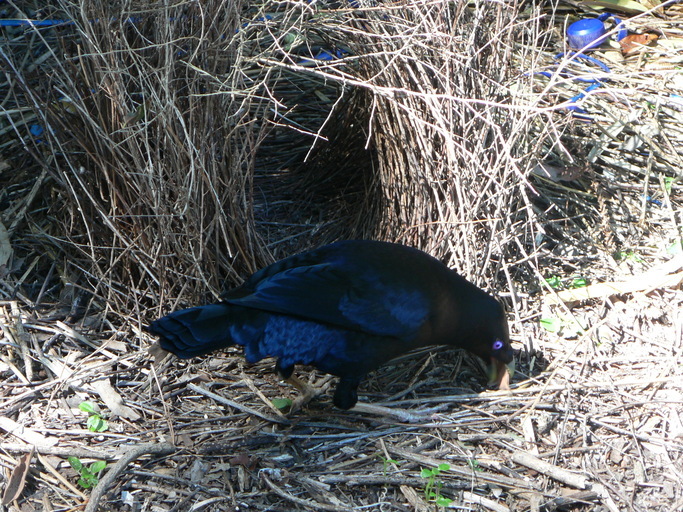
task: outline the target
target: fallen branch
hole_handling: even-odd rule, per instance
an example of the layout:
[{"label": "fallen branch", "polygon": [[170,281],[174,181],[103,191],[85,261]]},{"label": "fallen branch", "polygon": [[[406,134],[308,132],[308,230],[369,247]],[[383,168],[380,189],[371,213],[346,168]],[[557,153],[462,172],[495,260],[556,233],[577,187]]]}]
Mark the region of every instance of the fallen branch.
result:
[{"label": "fallen branch", "polygon": [[157,456],[167,455],[174,452],[176,449],[173,445],[166,443],[158,444],[154,443],[150,443],[131,448],[118,462],[114,464],[104,476],[100,479],[98,484],[94,487],[84,511],[85,512],[96,512],[100,501],[108,489],[116,479],[126,468],[131,462],[144,455],[149,454]]},{"label": "fallen branch", "polygon": [[[504,504],[498,502],[468,491],[463,491],[463,497],[464,501],[477,504],[490,510],[494,512],[509,512],[510,508]],[[462,505],[458,503],[458,508],[462,507]]]},{"label": "fallen branch", "polygon": [[683,271],[679,271],[683,265],[683,258],[678,257],[667,262],[659,267],[629,278],[623,281],[599,283],[580,288],[565,290],[544,296],[544,302],[551,304],[580,302],[591,299],[602,298],[629,293],[638,292],[648,293],[656,289],[675,288],[683,282]]},{"label": "fallen branch", "polygon": [[187,387],[192,390],[214,400],[239,410],[245,413],[262,418],[263,419],[275,423],[287,425],[291,423],[289,420],[265,414],[253,408],[240,404],[192,383],[188,383]]},{"label": "fallen branch", "polygon": [[516,463],[527,467],[565,484],[578,489],[585,490],[590,487],[590,483],[587,477],[573,473],[569,471],[546,462],[528,453],[519,451],[512,454],[511,460]]},{"label": "fallen branch", "polygon": [[72,445],[66,446],[56,446],[34,445],[15,443],[0,443],[0,450],[12,453],[28,453],[34,451],[39,454],[56,456],[66,458],[73,456],[82,459],[92,458],[91,459],[112,461],[120,458],[122,454],[117,450],[94,449],[83,447],[77,447]]},{"label": "fallen branch", "polygon": [[[346,512],[352,508],[346,507],[326,504],[298,498],[290,494],[278,487],[262,472],[261,476],[269,488],[280,497],[298,505],[318,511],[339,512]],[[85,512],[90,512],[86,510]]]}]

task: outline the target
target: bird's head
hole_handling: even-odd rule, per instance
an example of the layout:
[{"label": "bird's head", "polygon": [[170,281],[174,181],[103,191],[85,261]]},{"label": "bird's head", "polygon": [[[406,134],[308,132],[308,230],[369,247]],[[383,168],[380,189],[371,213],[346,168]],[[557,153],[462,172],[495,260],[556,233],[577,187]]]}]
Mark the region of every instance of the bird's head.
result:
[{"label": "bird's head", "polygon": [[515,370],[514,354],[510,343],[508,326],[504,311],[500,303],[488,295],[486,300],[482,300],[479,304],[472,304],[468,315],[462,319],[469,324],[469,331],[464,340],[464,347],[480,357],[488,365],[489,387],[505,390],[509,390],[509,385]]},{"label": "bird's head", "polygon": [[509,390],[509,385],[515,371],[515,362],[511,345],[508,338],[495,338],[491,344],[490,359],[488,375],[489,377],[488,386],[502,390]]}]

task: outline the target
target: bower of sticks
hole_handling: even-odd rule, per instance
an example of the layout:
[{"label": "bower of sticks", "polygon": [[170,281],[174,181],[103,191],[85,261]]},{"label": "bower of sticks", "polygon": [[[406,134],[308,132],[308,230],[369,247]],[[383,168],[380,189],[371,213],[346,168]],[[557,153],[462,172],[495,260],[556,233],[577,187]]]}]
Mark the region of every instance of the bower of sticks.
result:
[{"label": "bower of sticks", "polygon": [[[415,1],[129,1],[9,0],[0,4],[0,482],[4,511],[439,511],[671,511],[683,509],[683,156],[683,7],[659,0],[514,2]],[[360,390],[361,400],[410,411],[409,422],[335,409],[329,392],[295,413],[286,407],[297,391],[279,380],[271,359],[249,366],[237,348],[190,361],[152,359],[145,324],[173,310],[210,302],[263,266],[297,252],[348,238],[390,240],[425,250],[501,300],[507,310],[518,367],[510,392],[486,390],[483,366],[468,353],[440,348],[409,354],[371,374]],[[606,12],[616,15],[605,22],[610,37],[598,49],[578,56],[567,46],[566,29],[572,22]],[[327,377],[299,367],[298,377],[322,385]]]}]

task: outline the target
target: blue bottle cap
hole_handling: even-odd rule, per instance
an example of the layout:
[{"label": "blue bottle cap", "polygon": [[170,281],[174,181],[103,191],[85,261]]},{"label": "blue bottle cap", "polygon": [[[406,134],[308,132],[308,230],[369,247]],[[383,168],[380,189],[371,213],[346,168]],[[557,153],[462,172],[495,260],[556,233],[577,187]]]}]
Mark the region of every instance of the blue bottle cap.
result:
[{"label": "blue bottle cap", "polygon": [[567,35],[569,44],[573,49],[590,48],[595,48],[605,41],[606,28],[603,22],[594,18],[587,18],[572,23],[567,29]]}]

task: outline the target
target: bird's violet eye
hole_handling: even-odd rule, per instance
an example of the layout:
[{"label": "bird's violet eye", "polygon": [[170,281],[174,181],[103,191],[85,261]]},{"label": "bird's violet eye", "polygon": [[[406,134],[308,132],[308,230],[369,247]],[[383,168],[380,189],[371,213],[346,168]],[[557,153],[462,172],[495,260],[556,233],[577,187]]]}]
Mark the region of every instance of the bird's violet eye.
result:
[{"label": "bird's violet eye", "polygon": [[502,347],[503,349],[503,342],[500,340],[495,340],[492,346],[493,350],[500,350]]}]

